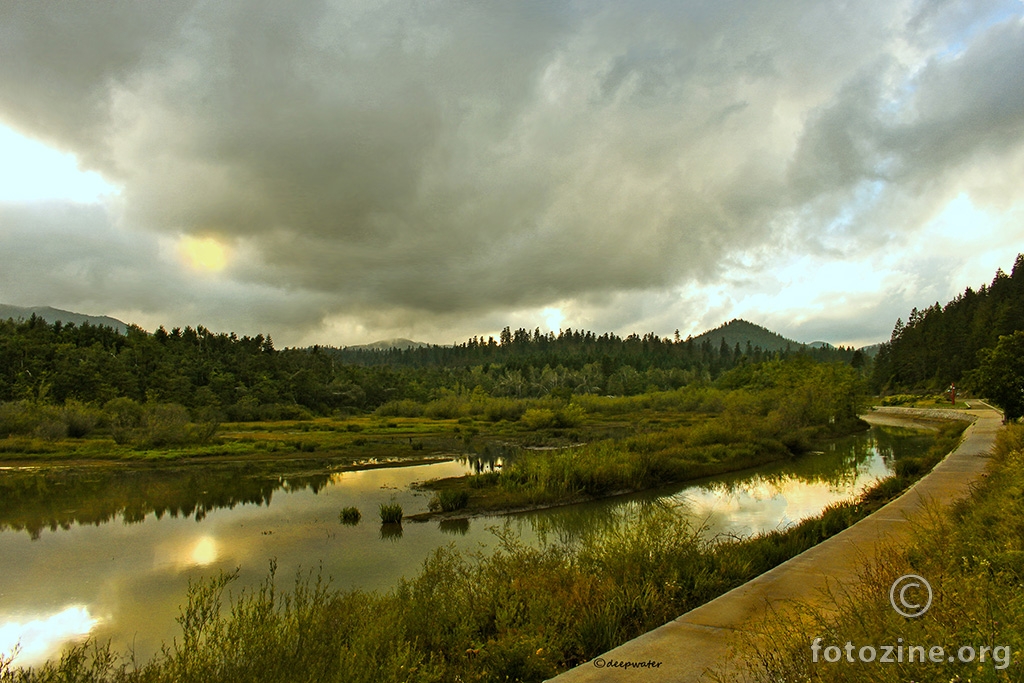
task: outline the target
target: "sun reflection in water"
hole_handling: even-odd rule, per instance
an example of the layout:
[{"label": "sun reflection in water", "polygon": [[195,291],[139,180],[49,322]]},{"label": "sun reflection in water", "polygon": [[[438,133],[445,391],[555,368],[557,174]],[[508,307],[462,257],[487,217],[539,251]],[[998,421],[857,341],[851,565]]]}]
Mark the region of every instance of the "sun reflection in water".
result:
[{"label": "sun reflection in water", "polygon": [[53,615],[25,621],[7,621],[0,624],[0,657],[9,657],[16,648],[20,648],[14,662],[18,665],[26,666],[37,664],[56,654],[63,644],[87,636],[101,621],[90,614],[86,606],[77,605],[68,607]]},{"label": "sun reflection in water", "polygon": [[191,550],[189,558],[191,560],[190,564],[201,566],[208,566],[217,560],[218,556],[218,550],[216,541],[207,535],[198,540]]}]

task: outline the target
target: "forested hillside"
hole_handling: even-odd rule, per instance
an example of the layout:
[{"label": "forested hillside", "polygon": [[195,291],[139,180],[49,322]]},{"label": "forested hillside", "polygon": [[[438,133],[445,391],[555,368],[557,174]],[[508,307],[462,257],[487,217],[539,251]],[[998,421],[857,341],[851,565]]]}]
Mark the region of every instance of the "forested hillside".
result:
[{"label": "forested hillside", "polygon": [[1010,276],[999,270],[992,282],[976,291],[969,288],[944,306],[937,303],[922,311],[913,309],[907,322],[897,321],[890,340],[882,346],[875,360],[872,378],[874,391],[886,393],[920,390],[943,391],[953,382],[972,382],[972,371],[978,370],[984,350],[995,348],[1001,337],[1024,329],[1024,255],[1018,255]]},{"label": "forested hillside", "polygon": [[851,362],[853,350],[806,349],[768,352],[750,344],[670,339],[652,335],[621,337],[567,329],[558,335],[505,329],[498,340],[476,338],[452,347],[435,346],[387,351],[356,351],[319,347],[277,350],[269,337],[214,333],[202,326],[151,333],[131,326],[124,335],[104,326],[49,324],[36,316],[26,321],[0,321],[0,401],[33,401],[60,405],[71,399],[97,405],[121,397],[139,402],[180,404],[194,411],[206,409],[228,420],[271,419],[309,413],[326,414],[339,410],[371,410],[391,400],[429,401],[446,392],[480,391],[493,396],[528,397],[597,394],[631,395],[710,381],[737,366],[801,353],[817,360]]},{"label": "forested hillside", "polygon": [[720,327],[693,338],[663,337],[650,333],[642,336],[633,334],[623,338],[611,333],[598,335],[590,331],[566,329],[557,333],[505,328],[496,339],[475,337],[460,345],[411,348],[372,349],[351,347],[325,350],[345,362],[354,364],[422,367],[433,366],[463,367],[489,364],[511,369],[526,370],[560,366],[578,371],[589,364],[598,364],[605,379],[624,366],[639,371],[654,369],[687,371],[687,383],[694,378],[712,379],[741,362],[760,362],[779,354],[804,353],[817,360],[851,362],[856,352],[851,348],[815,349],[784,338],[764,328],[742,320],[734,320]]}]

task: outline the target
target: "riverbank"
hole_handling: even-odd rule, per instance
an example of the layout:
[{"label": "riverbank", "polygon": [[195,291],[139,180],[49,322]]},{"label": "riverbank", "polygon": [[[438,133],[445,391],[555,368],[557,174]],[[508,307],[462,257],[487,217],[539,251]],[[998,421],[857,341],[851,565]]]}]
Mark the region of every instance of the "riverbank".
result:
[{"label": "riverbank", "polygon": [[[842,532],[714,600],[669,621],[651,631],[555,678],[556,683],[577,683],[632,680],[636,673],[627,669],[601,666],[609,662],[660,661],[658,677],[667,680],[694,681],[708,680],[739,681],[748,675],[750,662],[736,651],[751,652],[742,641],[758,631],[768,616],[781,613],[790,615],[809,610],[832,616],[842,606],[828,599],[855,584],[864,562],[909,536],[908,519],[919,518],[936,502],[947,505],[964,497],[982,476],[1002,418],[990,409],[968,411],[975,419],[956,448],[929,473],[897,499]],[[892,417],[899,411],[883,410],[878,413]]]}]

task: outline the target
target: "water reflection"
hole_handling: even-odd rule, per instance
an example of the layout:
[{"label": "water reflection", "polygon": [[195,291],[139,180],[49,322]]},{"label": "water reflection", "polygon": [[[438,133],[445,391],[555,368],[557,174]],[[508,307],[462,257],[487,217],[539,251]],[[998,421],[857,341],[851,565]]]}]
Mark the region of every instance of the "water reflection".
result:
[{"label": "water reflection", "polygon": [[439,521],[438,526],[439,531],[449,535],[464,536],[469,532],[470,524],[470,519],[453,519],[449,520],[443,520]]},{"label": "water reflection", "polygon": [[319,471],[309,472],[307,467],[292,463],[288,465],[247,464],[194,466],[174,468],[32,468],[5,470],[0,478],[0,531],[10,529],[27,532],[36,540],[44,530],[68,530],[74,523],[99,525],[121,518],[125,524],[141,523],[148,515],[191,518],[201,522],[213,510],[247,504],[269,506],[276,490],[285,493],[307,490],[317,493],[330,483],[336,474],[326,471],[326,466],[317,467]]},{"label": "water reflection", "polygon": [[91,615],[87,607],[75,604],[49,616],[34,618],[24,621],[9,621],[0,625],[0,658],[7,658],[16,653],[17,662],[22,665],[31,665],[45,660],[55,648],[66,642],[83,638],[89,634],[100,621]]},{"label": "water reflection", "polygon": [[[256,586],[265,578],[269,560],[277,560],[281,578],[319,565],[340,589],[385,590],[420,571],[423,560],[442,544],[470,553],[494,546],[496,522],[528,543],[571,542],[614,531],[616,525],[658,505],[678,508],[710,534],[742,534],[783,526],[813,514],[833,500],[849,497],[888,471],[894,459],[919,453],[931,439],[877,427],[861,437],[840,441],[819,453],[747,472],[625,497],[503,518],[384,526],[368,522],[382,503],[399,503],[408,516],[426,511],[430,495],[410,487],[413,482],[496,468],[515,454],[486,446],[460,462],[339,472],[307,462],[264,465],[216,465],[130,470],[104,468],[0,472],[0,651],[21,639],[24,649],[18,663],[29,664],[29,651],[53,655],[61,643],[88,633],[122,651],[131,644],[140,660],[148,659],[177,634],[175,620],[189,581],[238,568],[240,586]],[[338,513],[347,506],[361,509],[368,523],[343,525]]]},{"label": "water reflection", "polygon": [[670,486],[637,494],[523,515],[526,522],[540,538],[565,543],[575,543],[593,534],[610,533],[625,520],[636,518],[653,505],[667,505],[682,511],[693,526],[707,537],[737,537],[788,527],[816,514],[829,504],[852,499],[890,473],[896,458],[921,455],[931,446],[933,435],[915,430],[876,427],[865,433],[831,441],[821,451],[747,471],[717,476],[693,484]]},{"label": "water reflection", "polygon": [[471,441],[464,444],[465,452],[460,455],[460,461],[467,465],[476,474],[498,471],[514,460],[521,450],[518,446],[496,442],[475,442]]},{"label": "water reflection", "polygon": [[195,543],[190,552],[189,558],[194,565],[205,567],[215,562],[218,556],[218,548],[215,540],[208,536],[204,536]]}]

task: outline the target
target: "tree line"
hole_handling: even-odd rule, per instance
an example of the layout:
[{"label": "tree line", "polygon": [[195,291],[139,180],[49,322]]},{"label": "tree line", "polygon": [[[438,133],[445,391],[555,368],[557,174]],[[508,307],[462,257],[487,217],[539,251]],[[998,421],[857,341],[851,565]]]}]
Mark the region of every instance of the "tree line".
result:
[{"label": "tree line", "polygon": [[[24,402],[62,406],[71,401],[103,406],[118,398],[149,405],[176,404],[202,415],[234,421],[294,418],[376,409],[383,404],[401,400],[427,402],[446,395],[477,391],[497,398],[568,397],[575,394],[632,395],[708,382],[737,367],[796,356],[857,365],[853,349],[807,349],[766,351],[757,346],[666,338],[652,334],[621,337],[569,329],[556,335],[505,328],[499,340],[474,338],[455,346],[374,352],[321,347],[276,349],[270,335],[241,336],[231,333],[215,333],[202,326],[156,330],[152,335],[134,325],[122,334],[109,327],[53,323],[34,316],[27,320],[0,320],[0,402]],[[124,412],[130,407],[122,402],[118,409]]]},{"label": "tree line", "polygon": [[1010,275],[998,270],[992,282],[975,290],[969,287],[965,291],[943,306],[937,303],[923,310],[913,309],[906,322],[897,320],[889,341],[882,345],[875,359],[871,383],[876,391],[887,393],[920,390],[943,391],[953,382],[962,382],[969,372],[979,367],[981,350],[995,348],[1001,337],[1024,329],[1024,254],[1018,256]]},{"label": "tree line", "polygon": [[897,320],[889,341],[882,345],[875,359],[871,379],[872,390],[883,394],[922,391],[939,392],[947,390],[954,383],[977,394],[992,398],[1013,419],[1024,414],[1024,273],[1024,254],[1018,254],[1010,275],[999,269],[991,283],[974,290],[970,287],[943,306],[937,303],[923,310],[913,309],[907,321]]}]

